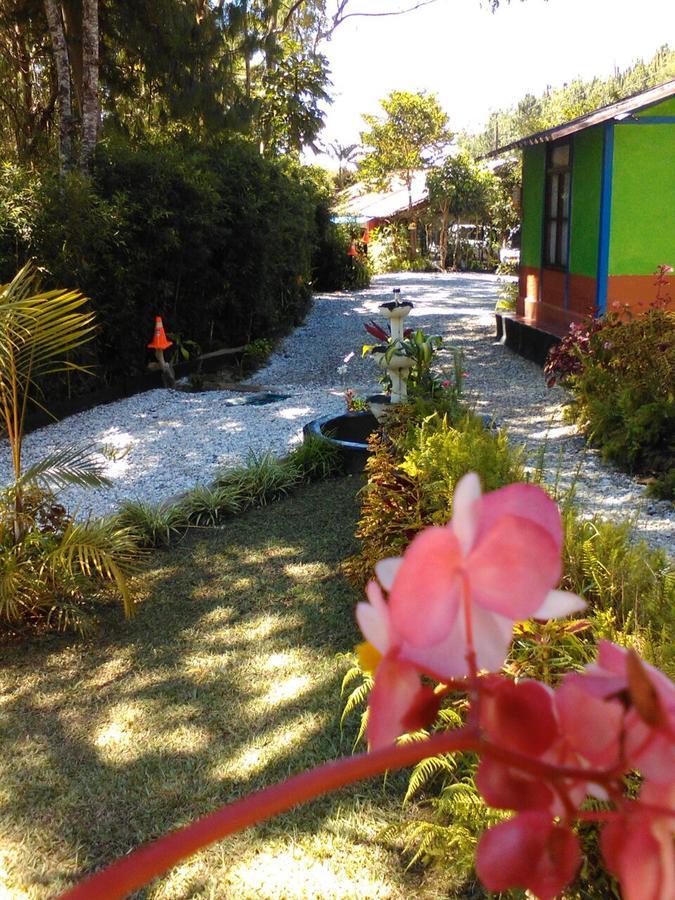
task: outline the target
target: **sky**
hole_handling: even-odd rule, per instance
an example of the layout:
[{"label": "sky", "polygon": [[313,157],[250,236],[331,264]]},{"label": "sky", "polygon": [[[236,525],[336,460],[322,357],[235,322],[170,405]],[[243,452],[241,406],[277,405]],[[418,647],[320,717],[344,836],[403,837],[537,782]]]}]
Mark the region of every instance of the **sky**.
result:
[{"label": "sky", "polygon": [[[511,0],[492,14],[484,0],[437,0],[433,4],[402,16],[378,18],[353,18],[344,22],[322,49],[330,61],[333,102],[326,110],[326,125],[322,137],[325,142],[357,143],[364,126],[361,113],[380,114],[379,100],[393,90],[435,92],[450,121],[451,130],[479,130],[493,110],[513,105],[526,93],[542,93],[548,85],[559,86],[576,77],[610,76],[616,66],[623,68],[642,56],[646,61],[663,43],[675,44],[675,1],[663,0]],[[372,12],[412,5],[401,0],[352,0],[351,10]],[[328,158],[309,155],[307,161],[335,167]]]}]

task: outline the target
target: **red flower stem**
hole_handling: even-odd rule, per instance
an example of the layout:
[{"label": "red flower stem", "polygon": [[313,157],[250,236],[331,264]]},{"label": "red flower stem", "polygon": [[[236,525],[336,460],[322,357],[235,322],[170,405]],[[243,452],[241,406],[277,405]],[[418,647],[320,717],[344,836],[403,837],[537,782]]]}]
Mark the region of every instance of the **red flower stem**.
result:
[{"label": "red flower stem", "polygon": [[400,744],[330,763],[293,777],[228,805],[135,851],[81,882],[73,889],[62,895],[62,900],[118,900],[144,885],[195,852],[227,836],[344,786],[385,772],[411,766],[428,756],[459,751],[475,750],[482,744],[474,729],[459,729],[435,736],[425,741]]}]

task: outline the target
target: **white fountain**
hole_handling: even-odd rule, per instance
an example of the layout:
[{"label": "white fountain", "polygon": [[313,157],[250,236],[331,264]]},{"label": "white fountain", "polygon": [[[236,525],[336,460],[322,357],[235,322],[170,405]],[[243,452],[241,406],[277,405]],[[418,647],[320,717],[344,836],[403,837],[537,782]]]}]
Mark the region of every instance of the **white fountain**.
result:
[{"label": "white fountain", "polygon": [[406,401],[407,395],[407,382],[410,371],[415,362],[403,352],[402,344],[404,339],[404,321],[413,307],[412,302],[400,300],[400,289],[394,288],[394,299],[380,305],[379,309],[384,317],[388,319],[391,338],[388,347],[382,346],[373,350],[372,354],[379,366],[387,371],[391,380],[391,396],[380,394],[367,398],[373,415],[381,422],[392,405]]}]

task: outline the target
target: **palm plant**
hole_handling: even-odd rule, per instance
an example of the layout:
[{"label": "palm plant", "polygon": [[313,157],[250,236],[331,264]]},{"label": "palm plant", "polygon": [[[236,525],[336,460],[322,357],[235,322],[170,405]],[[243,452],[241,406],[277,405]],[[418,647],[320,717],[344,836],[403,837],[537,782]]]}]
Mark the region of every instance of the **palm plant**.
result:
[{"label": "palm plant", "polygon": [[133,531],[98,521],[74,522],[55,500],[55,493],[68,485],[97,486],[108,484],[92,447],[61,448],[27,469],[22,466],[22,450],[26,415],[30,401],[42,408],[40,380],[60,372],[87,369],[68,359],[68,355],[91,339],[95,330],[94,314],[86,308],[87,299],[76,291],[56,290],[40,293],[36,267],[29,262],[9,284],[0,285],[0,437],[6,433],[13,465],[13,482],[0,492],[0,621],[13,622],[45,614],[51,622],[55,617],[59,624],[84,624],[76,609],[93,582],[113,582],[123,598],[125,613],[131,616],[134,606],[124,577],[137,554]]}]

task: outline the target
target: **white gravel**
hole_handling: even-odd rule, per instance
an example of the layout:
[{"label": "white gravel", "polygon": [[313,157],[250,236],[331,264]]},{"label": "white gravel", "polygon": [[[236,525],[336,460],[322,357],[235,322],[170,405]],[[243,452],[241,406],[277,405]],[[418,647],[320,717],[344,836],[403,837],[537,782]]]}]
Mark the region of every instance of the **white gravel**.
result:
[{"label": "white gravel", "polygon": [[[193,394],[158,389],[94,409],[31,433],[25,440],[25,464],[29,464],[60,445],[72,443],[95,443],[103,446],[106,471],[114,486],[104,490],[68,489],[62,498],[82,515],[101,515],[112,511],[121,500],[129,498],[157,502],[211,479],[218,468],[244,461],[249,451],[283,454],[301,438],[302,425],[317,416],[343,410],[343,391],[349,386],[362,395],[377,388],[377,371],[371,359],[361,359],[361,344],[371,341],[362,326],[370,316],[381,322],[376,309],[396,285],[415,306],[408,320],[411,325],[444,335],[448,342],[463,349],[469,374],[467,386],[477,410],[488,414],[534,451],[545,445],[550,471],[559,471],[562,484],[567,484],[580,465],[576,496],[587,515],[597,512],[611,519],[634,518],[638,535],[671,551],[675,534],[675,513],[671,504],[646,499],[644,488],[630,477],[607,465],[563,419],[564,390],[547,388],[540,368],[494,341],[494,306],[497,295],[497,279],[493,276],[468,274],[403,274],[378,277],[366,291],[318,296],[305,323],[289,336],[252,382],[290,397],[265,406],[229,405],[225,402],[243,395],[222,391]],[[0,484],[9,480],[9,454],[6,444],[0,444]],[[346,373],[339,371],[352,350]]]}]

